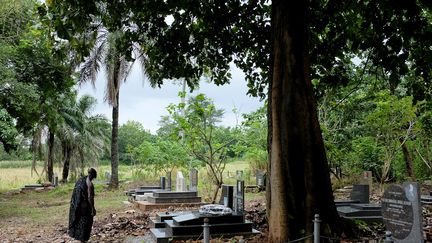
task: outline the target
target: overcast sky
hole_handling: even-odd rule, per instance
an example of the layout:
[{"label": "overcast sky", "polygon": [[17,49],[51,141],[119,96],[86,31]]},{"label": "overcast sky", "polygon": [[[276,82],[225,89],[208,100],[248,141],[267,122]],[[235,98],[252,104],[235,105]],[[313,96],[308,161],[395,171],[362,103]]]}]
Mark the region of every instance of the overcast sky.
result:
[{"label": "overcast sky", "polygon": [[[155,133],[159,126],[160,117],[168,114],[166,108],[169,104],[181,102],[178,93],[183,88],[179,83],[175,84],[171,81],[166,81],[161,88],[152,89],[146,81],[140,71],[139,65],[135,65],[126,83],[121,85],[120,94],[120,110],[119,119],[120,125],[125,123],[129,120],[139,121],[145,129]],[[240,70],[232,67],[232,79],[231,83],[223,86],[218,86],[204,82],[201,82],[199,89],[195,90],[193,94],[204,93],[207,97],[212,98],[217,108],[225,109],[225,114],[223,119],[221,125],[226,126],[234,126],[236,123],[236,117],[232,111],[235,106],[240,113],[248,113],[259,108],[263,103],[257,98],[246,95],[247,89],[247,85],[244,75]],[[88,94],[96,98],[98,102],[93,114],[104,114],[111,121],[112,108],[107,105],[103,100],[106,83],[102,71],[96,83],[96,90],[89,84],[81,86],[79,90],[79,95]],[[192,95],[188,91],[188,96]]]}]

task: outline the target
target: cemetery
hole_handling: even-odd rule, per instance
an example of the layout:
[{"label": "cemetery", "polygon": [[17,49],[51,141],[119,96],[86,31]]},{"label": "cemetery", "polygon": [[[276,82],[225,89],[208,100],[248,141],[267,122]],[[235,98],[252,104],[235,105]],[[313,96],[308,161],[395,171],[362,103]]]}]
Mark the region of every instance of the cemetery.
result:
[{"label": "cemetery", "polygon": [[357,1],[318,0],[310,1],[240,1],[236,0],[210,1],[2,0],[0,6],[0,243],[146,242],[151,243],[253,243],[257,242],[286,243],[415,243],[432,242],[432,0],[400,1],[363,0]]}]

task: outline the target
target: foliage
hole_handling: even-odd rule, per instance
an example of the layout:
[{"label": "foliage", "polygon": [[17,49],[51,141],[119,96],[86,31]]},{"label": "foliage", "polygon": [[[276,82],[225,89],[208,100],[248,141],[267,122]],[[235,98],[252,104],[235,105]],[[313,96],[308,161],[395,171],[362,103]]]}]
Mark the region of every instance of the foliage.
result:
[{"label": "foliage", "polygon": [[251,168],[254,172],[267,170],[268,157],[267,144],[267,136],[268,132],[267,117],[266,109],[267,103],[256,111],[247,114],[243,114],[244,121],[243,121],[241,126],[242,130],[239,141],[236,144],[236,150],[238,154],[242,155],[244,159],[250,161]]},{"label": "foliage", "polygon": [[220,187],[223,183],[223,173],[228,157],[229,147],[234,141],[233,137],[231,133],[236,132],[236,129],[227,129],[217,126],[223,115],[223,110],[216,108],[211,99],[207,98],[204,94],[199,94],[194,97],[190,97],[187,103],[181,103],[177,105],[172,104],[168,107],[168,111],[176,127],[175,134],[180,134],[181,130],[184,134],[184,142],[191,156],[200,161],[207,166],[209,176],[216,188],[215,193],[212,200],[215,201]]},{"label": "foliage", "polygon": [[154,140],[154,136],[150,134],[150,132],[145,130],[142,124],[136,121],[128,121],[119,127],[119,158],[121,162],[128,164],[133,164],[130,153],[133,149],[138,147],[145,141],[149,141],[149,142]]}]

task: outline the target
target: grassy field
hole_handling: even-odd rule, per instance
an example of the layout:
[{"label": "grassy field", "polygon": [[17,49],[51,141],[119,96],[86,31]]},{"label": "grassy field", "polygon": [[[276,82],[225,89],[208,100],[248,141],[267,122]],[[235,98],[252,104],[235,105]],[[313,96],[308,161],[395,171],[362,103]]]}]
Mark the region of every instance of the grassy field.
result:
[{"label": "grassy field", "polygon": [[[31,173],[29,162],[16,161],[12,162],[0,162],[0,220],[0,229],[3,223],[22,225],[31,227],[45,224],[48,217],[51,225],[61,224],[62,225],[67,225],[67,220],[70,198],[74,184],[73,182],[63,184],[59,187],[49,191],[14,194],[9,191],[22,187],[26,184],[32,184],[44,181],[36,175]],[[119,169],[120,178],[123,182],[119,190],[112,191],[106,189],[104,174],[110,171],[110,166],[104,165],[96,167],[99,175],[95,183],[96,193],[95,202],[98,212],[98,217],[105,217],[111,213],[125,208],[123,201],[128,200],[123,191],[136,185],[157,184],[161,175],[153,172],[146,172],[139,177],[134,172],[133,167],[121,165]],[[227,164],[224,176],[224,183],[235,185],[235,174],[236,170],[243,170],[246,178],[246,184],[250,184],[254,183],[253,175],[248,170],[249,166],[247,162],[241,161],[235,161]],[[210,200],[214,188],[209,181],[205,168],[199,169],[199,192],[205,202]],[[246,198],[252,199],[258,197],[263,197],[263,193],[246,195]],[[61,176],[60,168],[56,167],[55,172]],[[36,168],[39,172],[43,170],[40,165]],[[173,183],[175,183],[175,173],[173,173]],[[184,177],[189,177],[186,173]]]}]

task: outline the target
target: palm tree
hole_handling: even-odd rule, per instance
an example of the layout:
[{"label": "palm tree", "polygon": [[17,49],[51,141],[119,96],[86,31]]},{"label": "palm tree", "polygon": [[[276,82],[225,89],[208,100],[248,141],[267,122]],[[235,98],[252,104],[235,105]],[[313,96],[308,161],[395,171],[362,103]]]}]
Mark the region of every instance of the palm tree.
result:
[{"label": "palm tree", "polygon": [[106,132],[109,124],[106,118],[101,115],[92,116],[91,112],[96,104],[96,99],[88,95],[84,95],[76,103],[74,99],[60,111],[61,115],[65,121],[61,125],[57,136],[60,138],[60,144],[63,161],[62,181],[66,182],[69,174],[71,162],[75,159],[76,163],[80,165],[82,174],[84,169],[85,159],[92,160],[99,158],[101,153],[108,143],[109,138]]},{"label": "palm tree", "polygon": [[110,184],[111,188],[118,188],[118,166],[119,162],[118,149],[119,98],[119,94],[121,83],[126,81],[134,62],[126,60],[126,55],[120,51],[118,47],[123,34],[123,31],[108,32],[105,30],[100,30],[95,46],[91,52],[90,55],[81,67],[79,81],[80,84],[91,81],[94,88],[95,86],[96,77],[101,65],[105,66],[106,78],[105,101],[112,106],[112,119],[111,142],[111,179]]}]

